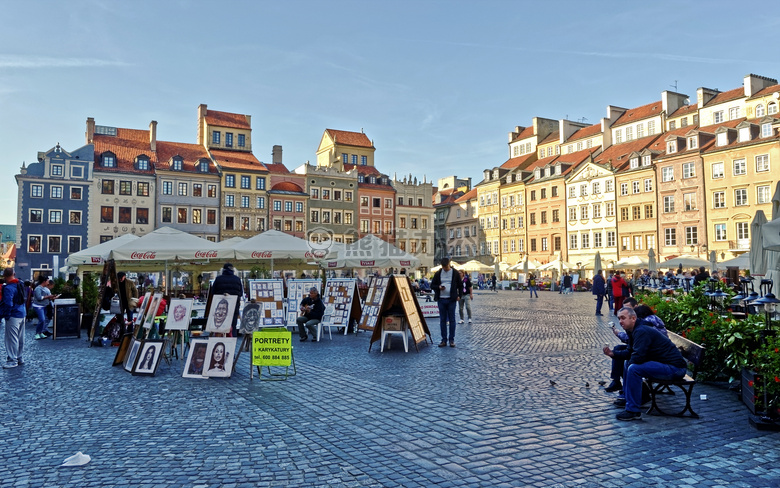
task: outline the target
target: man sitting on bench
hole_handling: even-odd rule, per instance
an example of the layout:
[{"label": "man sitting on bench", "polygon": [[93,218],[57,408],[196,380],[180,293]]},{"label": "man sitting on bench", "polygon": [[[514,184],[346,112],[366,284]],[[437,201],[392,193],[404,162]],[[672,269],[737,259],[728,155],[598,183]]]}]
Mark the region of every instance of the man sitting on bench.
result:
[{"label": "man sitting on bench", "polygon": [[[643,378],[648,377],[667,380],[673,380],[682,379],[687,373],[687,364],[681,353],[673,343],[656,329],[638,322],[636,313],[632,309],[624,307],[618,311],[618,318],[621,326],[628,334],[631,353],[626,371],[624,388],[626,400],[625,411],[617,414],[616,419],[624,421],[641,419],[642,388]],[[607,345],[603,350],[605,355],[613,357],[614,353]]]}]

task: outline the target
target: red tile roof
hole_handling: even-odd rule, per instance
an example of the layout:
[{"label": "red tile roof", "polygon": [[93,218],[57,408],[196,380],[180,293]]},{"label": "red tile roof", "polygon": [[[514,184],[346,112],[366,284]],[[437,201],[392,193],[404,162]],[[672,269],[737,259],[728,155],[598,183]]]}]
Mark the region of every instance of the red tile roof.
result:
[{"label": "red tile roof", "polygon": [[601,133],[601,123],[597,123],[590,126],[586,127],[580,129],[570,136],[571,137],[566,141],[569,142],[585,138],[589,138]]},{"label": "red tile roof", "polygon": [[533,126],[528,126],[530,127],[524,127],[526,128],[520,127],[521,131],[513,137],[512,142],[513,142],[530,137],[534,135],[534,131]]},{"label": "red tile roof", "polygon": [[523,169],[536,157],[536,152],[532,152],[518,157],[511,158],[501,165],[500,168],[505,169],[514,169],[518,168]]},{"label": "red tile roof", "polygon": [[367,176],[374,175],[379,176],[383,174],[377,169],[374,166],[362,165],[344,164],[344,170],[349,171],[353,169],[353,168],[357,168],[358,173]]},{"label": "red tile roof", "polygon": [[179,155],[183,160],[182,171],[198,171],[198,162],[202,159],[209,160],[209,173],[216,173],[216,167],[211,163],[211,159],[205,148],[202,145],[164,141],[157,141],[156,145],[158,161],[157,169],[169,169],[172,158]]},{"label": "red tile roof", "polygon": [[[142,174],[154,174],[154,167],[157,162],[157,154],[151,150],[149,130],[143,130],[116,128],[116,136],[101,134],[95,134],[93,138],[94,147],[95,169],[99,171],[124,172],[130,172]],[[102,153],[111,152],[116,156],[116,168],[105,168],[101,166]],[[134,168],[136,158],[142,155],[149,156],[150,164],[149,170],[139,171]]]},{"label": "red tile roof", "polygon": [[281,191],[296,192],[303,192],[302,188],[298,185],[289,181],[285,181],[274,185],[271,190]]},{"label": "red tile roof", "polygon": [[550,134],[537,144],[542,145],[551,143],[559,141],[560,137],[560,133],[559,131],[555,131]]},{"label": "red tile roof", "polygon": [[616,127],[632,123],[651,117],[659,115],[662,111],[662,102],[660,100],[649,104],[628,110],[614,123],[612,127]]},{"label": "red tile roof", "polygon": [[259,161],[252,153],[239,151],[235,151],[216,149],[212,149],[210,152],[213,158],[221,168],[230,170],[257,171],[267,172],[268,171],[264,164]]},{"label": "red tile roof", "polygon": [[269,172],[273,173],[282,174],[286,174],[290,173],[284,164],[280,163],[262,163],[265,165]]},{"label": "red tile roof", "polygon": [[461,196],[457,198],[456,198],[455,202],[458,203],[465,202],[469,200],[474,199],[477,197],[477,190],[478,189],[474,188],[468,192]]},{"label": "red tile roof", "polygon": [[630,142],[614,145],[611,146],[598,155],[594,157],[594,161],[600,164],[609,164],[615,169],[620,169],[629,164],[629,155],[634,152],[638,152],[646,148],[660,152],[665,150],[665,145],[663,140],[667,134],[662,133],[634,140]]},{"label": "red tile roof", "polygon": [[692,104],[688,104],[690,105],[685,105],[679,108],[674,112],[666,118],[675,118],[675,117],[687,115],[693,112],[694,113],[698,111],[698,105]]},{"label": "red tile roof", "polygon": [[206,122],[211,126],[217,126],[241,129],[252,129],[246,115],[211,110],[207,110],[205,117]]},{"label": "red tile roof", "polygon": [[336,144],[361,147],[372,148],[373,146],[371,142],[363,132],[354,132],[330,129],[326,129],[326,132],[334,139]]},{"label": "red tile roof", "polygon": [[750,97],[748,97],[748,100],[759,98],[769,95],[773,93],[780,92],[780,84],[774,85],[763,89],[759,91]]},{"label": "red tile roof", "polygon": [[736,99],[744,97],[744,88],[740,87],[729,91],[720,93],[714,97],[708,102],[704,105],[705,107],[719,104],[724,103]]}]

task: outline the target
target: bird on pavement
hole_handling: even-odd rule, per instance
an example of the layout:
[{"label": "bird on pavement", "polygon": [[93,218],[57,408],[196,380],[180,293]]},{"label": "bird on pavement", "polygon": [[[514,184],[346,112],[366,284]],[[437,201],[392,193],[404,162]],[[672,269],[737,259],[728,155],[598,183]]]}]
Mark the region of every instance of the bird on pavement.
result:
[{"label": "bird on pavement", "polygon": [[600,386],[604,386],[606,383],[606,381],[602,381],[604,380],[598,382]]},{"label": "bird on pavement", "polygon": [[590,388],[590,386],[589,382],[586,382],[585,386],[586,388]]},{"label": "bird on pavement", "polygon": [[555,386],[557,383],[555,381],[551,380],[549,380],[550,384],[550,386]]}]

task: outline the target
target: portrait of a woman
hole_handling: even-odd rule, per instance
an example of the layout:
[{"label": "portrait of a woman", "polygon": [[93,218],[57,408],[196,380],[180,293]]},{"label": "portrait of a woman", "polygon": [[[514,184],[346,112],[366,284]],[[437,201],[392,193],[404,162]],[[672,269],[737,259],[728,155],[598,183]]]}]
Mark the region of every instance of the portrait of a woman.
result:
[{"label": "portrait of a woman", "polygon": [[233,369],[232,354],[236,347],[237,338],[214,337],[210,337],[208,347],[206,354],[206,362],[203,374],[206,377],[221,377],[225,378],[230,377]]},{"label": "portrait of a woman", "polygon": [[225,365],[227,355],[225,345],[223,342],[217,342],[213,348],[212,353],[209,364],[209,372],[226,372]]},{"label": "portrait of a woman", "polygon": [[154,368],[154,361],[156,350],[156,346],[152,345],[147,348],[142,360],[137,369],[140,371],[152,371]]}]

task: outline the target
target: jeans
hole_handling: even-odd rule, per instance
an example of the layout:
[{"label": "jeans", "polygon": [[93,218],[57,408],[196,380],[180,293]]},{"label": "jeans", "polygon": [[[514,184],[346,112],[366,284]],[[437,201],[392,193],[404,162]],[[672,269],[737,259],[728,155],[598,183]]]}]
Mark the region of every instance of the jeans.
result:
[{"label": "jeans", "polygon": [[38,323],[36,329],[36,335],[48,330],[48,321],[46,317],[46,307],[33,307],[36,313],[38,319]]},{"label": "jeans", "polygon": [[643,378],[648,377],[665,380],[673,380],[683,378],[687,372],[687,368],[683,367],[681,368],[666,364],[653,361],[649,361],[641,364],[629,364],[626,374],[624,389],[626,400],[626,410],[630,412],[640,412],[642,401],[642,390]]},{"label": "jeans", "polygon": [[469,295],[464,295],[458,303],[459,311],[459,315],[462,322],[464,319],[464,307],[465,307],[469,321],[471,321],[472,317],[471,302],[470,304],[471,299]]},{"label": "jeans", "polygon": [[[440,319],[440,326],[442,338],[442,342],[449,342],[454,343],[455,333],[456,327],[455,312],[458,300],[449,298],[440,298],[438,304]],[[448,322],[449,324],[449,335],[448,332]]]},{"label": "jeans", "polygon": [[12,318],[14,317],[5,319],[5,346],[7,354],[7,362],[17,363],[22,359],[22,355],[24,343],[24,332],[23,328],[24,318]]},{"label": "jeans", "polygon": [[535,294],[538,299],[538,297],[537,286],[529,286],[528,288],[530,293],[530,297],[533,297]]},{"label": "jeans", "polygon": [[597,314],[601,314],[601,310],[603,305],[604,297],[604,295],[599,294],[597,295],[596,296],[596,312]]},{"label": "jeans", "polygon": [[630,355],[630,351],[628,351],[628,345],[624,344],[618,344],[612,348],[613,352],[615,355],[612,359],[612,365],[610,378],[615,381],[618,381],[622,379],[624,375],[624,369],[625,361]]},{"label": "jeans", "polygon": [[316,341],[317,330],[316,326],[320,323],[320,319],[310,319],[304,316],[300,316],[296,320],[298,327],[300,339],[307,337],[306,328],[313,336]]}]

